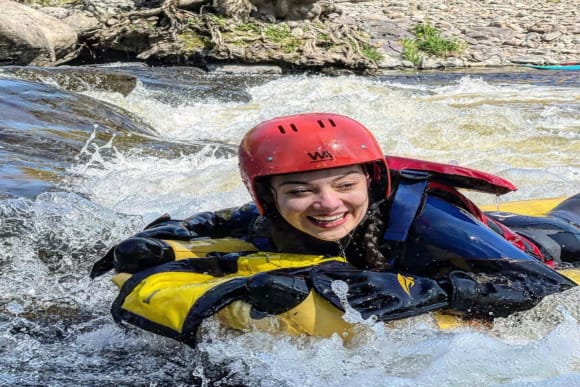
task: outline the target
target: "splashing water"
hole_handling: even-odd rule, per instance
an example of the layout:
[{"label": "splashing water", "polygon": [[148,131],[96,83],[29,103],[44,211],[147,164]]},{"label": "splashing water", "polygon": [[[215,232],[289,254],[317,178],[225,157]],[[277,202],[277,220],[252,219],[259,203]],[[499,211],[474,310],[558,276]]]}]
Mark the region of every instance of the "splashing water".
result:
[{"label": "splashing water", "polygon": [[[580,383],[579,289],[546,298],[537,308],[495,321],[491,329],[470,327],[440,332],[429,315],[386,324],[362,318],[345,303],[345,318],[359,327],[357,338],[345,345],[339,336],[324,339],[226,330],[210,318],[200,330],[200,343],[197,350],[134,328],[115,325],[108,310],[117,292],[107,275],[91,282],[88,277],[89,267],[113,245],[165,212],[178,219],[197,212],[239,205],[251,200],[238,175],[235,149],[243,134],[256,123],[274,116],[311,111],[331,111],[351,116],[369,126],[388,153],[477,168],[512,180],[521,189],[501,201],[575,194],[579,186],[580,118],[576,81],[548,83],[545,76],[521,78],[516,74],[404,75],[383,78],[287,76],[256,83],[242,90],[251,99],[192,98],[192,86],[182,94],[177,83],[164,99],[162,89],[149,90],[147,82],[139,82],[129,95],[88,88],[82,96],[127,111],[126,121],[119,115],[112,131],[106,117],[76,107],[74,114],[82,116],[83,139],[66,160],[71,160],[54,188],[33,197],[0,197],[0,385],[167,385],[324,386],[364,385],[387,386],[468,385],[572,385]],[[154,129],[144,137],[133,133],[135,115]],[[64,149],[68,131],[55,129],[59,141],[50,149]],[[494,203],[494,196],[467,194],[480,203]],[[332,289],[346,302],[344,284],[337,280]],[[58,101],[58,88],[45,95]],[[42,114],[30,126],[43,127]],[[0,141],[0,152],[9,146]],[[31,173],[29,179],[43,179]],[[36,144],[32,150],[43,153]]]}]

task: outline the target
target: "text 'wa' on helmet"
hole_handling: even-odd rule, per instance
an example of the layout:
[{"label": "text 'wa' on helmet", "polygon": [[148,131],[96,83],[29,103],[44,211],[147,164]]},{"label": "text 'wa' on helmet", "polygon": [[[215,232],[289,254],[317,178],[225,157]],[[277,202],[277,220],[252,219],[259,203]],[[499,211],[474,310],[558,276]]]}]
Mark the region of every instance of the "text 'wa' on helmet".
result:
[{"label": "text 'wa' on helmet", "polygon": [[367,170],[371,179],[373,199],[378,200],[389,196],[390,190],[390,175],[383,151],[373,134],[359,122],[343,115],[328,113],[308,113],[275,118],[258,124],[245,135],[239,147],[239,164],[243,182],[253,197],[261,213],[264,214],[266,204],[263,197],[266,191],[261,184],[267,176],[311,171],[360,164],[368,164]]}]

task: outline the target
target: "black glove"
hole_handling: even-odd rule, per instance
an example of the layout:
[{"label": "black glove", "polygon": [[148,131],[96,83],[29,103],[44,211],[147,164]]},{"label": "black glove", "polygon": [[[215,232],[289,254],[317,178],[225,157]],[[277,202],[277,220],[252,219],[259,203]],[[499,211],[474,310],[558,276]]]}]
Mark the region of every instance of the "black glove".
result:
[{"label": "black glove", "polygon": [[286,276],[271,274],[266,272],[257,274],[249,279],[246,285],[247,294],[246,301],[253,306],[253,317],[262,317],[266,314],[279,314],[287,311],[299,304],[308,296],[310,289],[303,278],[292,276]]},{"label": "black glove", "polygon": [[110,249],[107,254],[93,265],[90,275],[91,279],[104,274],[114,268],[116,272],[135,273],[144,269],[175,260],[173,249],[164,241],[150,238],[132,237],[122,242],[118,245]]},{"label": "black glove", "polygon": [[137,237],[177,240],[188,240],[200,236],[212,236],[217,220],[214,212],[202,212],[183,220],[173,220],[166,214],[157,219],[145,227],[144,231],[133,235]]},{"label": "black glove", "polygon": [[435,281],[427,278],[403,275],[399,273],[369,271],[356,269],[352,265],[334,262],[324,265],[320,265],[312,270],[310,278],[316,291],[338,308],[344,309],[339,298],[332,289],[332,282],[337,280],[344,281],[348,286],[346,297],[350,306],[359,312],[364,319],[374,315],[381,321],[387,321],[409,317],[430,311],[443,308],[448,305],[447,295]]},{"label": "black glove", "polygon": [[126,272],[133,273],[155,265],[174,260],[173,252],[170,247],[161,241],[154,239],[183,240],[190,240],[197,237],[200,229],[205,236],[209,236],[208,232],[215,226],[215,215],[211,212],[202,212],[184,220],[172,220],[168,214],[163,215],[146,226],[144,230],[109,250],[106,255],[94,264],[90,274],[91,278],[98,277],[114,268],[118,272]]},{"label": "black glove", "polygon": [[196,237],[197,233],[191,231],[189,223],[181,220],[171,220],[168,215],[164,215],[156,220],[145,228],[144,231],[135,234],[134,237],[147,238],[167,239],[174,240],[188,240]]},{"label": "black glove", "polygon": [[450,311],[464,316],[485,319],[492,319],[496,317],[504,317],[515,312],[529,309],[537,304],[544,296],[565,290],[567,284],[562,284],[546,277],[536,276],[531,273],[526,273],[513,271],[498,273],[469,273],[461,271],[452,271],[449,276],[450,292],[451,296]]},{"label": "black glove", "polygon": [[89,277],[93,279],[106,273],[114,268],[114,251],[117,247],[115,246],[109,250],[106,255],[96,262],[92,267]]}]

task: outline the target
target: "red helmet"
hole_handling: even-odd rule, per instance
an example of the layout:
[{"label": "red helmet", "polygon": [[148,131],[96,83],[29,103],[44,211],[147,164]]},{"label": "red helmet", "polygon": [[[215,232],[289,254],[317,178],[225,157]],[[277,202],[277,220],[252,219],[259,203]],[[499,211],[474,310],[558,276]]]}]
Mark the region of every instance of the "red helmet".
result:
[{"label": "red helmet", "polygon": [[388,167],[382,150],[376,139],[369,130],[360,123],[346,116],[328,113],[309,113],[275,118],[264,122],[251,129],[244,137],[239,148],[239,163],[242,179],[255,201],[261,214],[264,214],[267,204],[263,198],[269,191],[260,182],[261,177],[283,174],[310,171],[359,164],[368,164],[372,166],[369,171],[375,191],[379,190],[380,199],[387,197],[390,192],[390,181]]}]

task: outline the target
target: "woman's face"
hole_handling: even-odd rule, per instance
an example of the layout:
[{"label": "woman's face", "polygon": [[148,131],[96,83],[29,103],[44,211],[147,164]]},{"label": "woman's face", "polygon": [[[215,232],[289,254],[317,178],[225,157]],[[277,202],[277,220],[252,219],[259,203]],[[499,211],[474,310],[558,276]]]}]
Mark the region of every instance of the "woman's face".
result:
[{"label": "woman's face", "polygon": [[330,241],[338,241],[352,231],[362,220],[369,206],[368,185],[368,177],[360,165],[349,166],[308,172],[273,176],[270,181],[277,209],[281,215],[290,225],[303,232],[321,240]]}]

